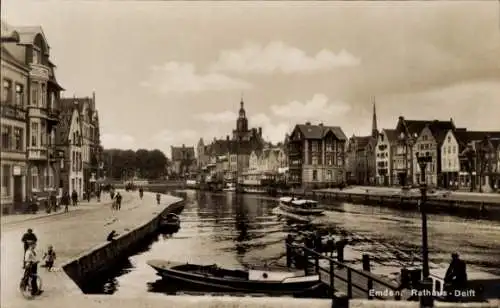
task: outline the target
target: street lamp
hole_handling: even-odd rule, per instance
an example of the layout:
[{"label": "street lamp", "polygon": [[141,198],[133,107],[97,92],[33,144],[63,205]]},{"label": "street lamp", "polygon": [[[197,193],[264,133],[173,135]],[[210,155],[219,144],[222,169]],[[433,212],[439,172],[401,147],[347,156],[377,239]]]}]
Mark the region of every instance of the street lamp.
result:
[{"label": "street lamp", "polygon": [[420,153],[416,151],[416,156],[421,172],[421,178],[420,193],[421,191],[420,207],[422,218],[422,280],[421,284],[423,291],[424,296],[421,296],[421,307],[432,307],[433,303],[433,297],[429,295],[432,289],[432,281],[429,277],[430,273],[429,272],[428,245],[427,219],[426,206],[427,193],[426,172],[426,168],[428,164],[432,162],[432,158],[428,152],[424,155],[420,155]]}]

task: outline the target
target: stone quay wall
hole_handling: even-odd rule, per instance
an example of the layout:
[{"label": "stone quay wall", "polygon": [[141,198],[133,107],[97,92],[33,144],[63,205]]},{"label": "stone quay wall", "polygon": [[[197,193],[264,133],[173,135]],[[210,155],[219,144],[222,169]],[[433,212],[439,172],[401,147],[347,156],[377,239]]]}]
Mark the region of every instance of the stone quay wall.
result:
[{"label": "stone quay wall", "polygon": [[153,217],[142,222],[138,222],[137,227],[119,235],[114,241],[103,243],[95,247],[63,265],[62,267],[65,273],[78,285],[107,270],[113,266],[119,260],[128,257],[131,251],[143,242],[143,240],[153,235],[157,232],[157,228],[161,215],[172,212],[182,206],[183,200],[179,199],[163,208],[160,212],[156,213]]}]

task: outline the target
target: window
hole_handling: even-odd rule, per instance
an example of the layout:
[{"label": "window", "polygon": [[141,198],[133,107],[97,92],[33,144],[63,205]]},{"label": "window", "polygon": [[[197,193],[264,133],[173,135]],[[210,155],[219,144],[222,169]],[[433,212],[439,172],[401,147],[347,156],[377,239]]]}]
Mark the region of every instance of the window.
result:
[{"label": "window", "polygon": [[317,181],[317,170],[313,170],[312,177],[313,181]]},{"label": "window", "polygon": [[44,120],[41,120],[41,130],[40,135],[41,133],[40,140],[41,146],[46,146],[47,144],[47,137],[46,128],[46,124]]},{"label": "window", "polygon": [[32,98],[31,102],[31,106],[38,107],[39,92],[38,83],[34,82],[33,82],[31,86],[31,98]]},{"label": "window", "polygon": [[313,165],[317,165],[318,163],[318,157],[317,156],[313,156],[312,159],[312,163]]},{"label": "window", "polygon": [[17,105],[19,107],[23,107],[24,105],[24,89],[23,85],[19,84],[16,84],[15,91],[15,105]]},{"label": "window", "polygon": [[39,186],[38,177],[38,168],[36,166],[32,166],[31,169],[31,173],[32,189],[34,190],[38,190]]},{"label": "window", "polygon": [[312,141],[312,151],[318,151],[318,142],[316,141]]},{"label": "window", "polygon": [[333,157],[329,155],[328,157],[327,155],[327,164],[329,165],[333,165]]},{"label": "window", "polygon": [[329,140],[326,144],[326,151],[332,151],[333,149],[332,144]]},{"label": "window", "polygon": [[12,81],[7,79],[4,79],[3,81],[2,100],[4,102],[11,103],[12,99]]},{"label": "window", "polygon": [[428,136],[427,135],[423,135],[422,138],[423,141],[427,141],[428,140]]},{"label": "window", "polygon": [[33,56],[32,63],[36,64],[40,64],[41,62],[41,53],[39,49],[33,48]]},{"label": "window", "polygon": [[451,141],[451,137],[449,135],[447,138],[448,143],[452,142]]},{"label": "window", "polygon": [[37,147],[38,145],[39,131],[39,127],[37,122],[32,122],[31,125],[31,146],[33,147]]},{"label": "window", "polygon": [[456,152],[456,146],[453,146],[452,149],[454,155]]},{"label": "window", "polygon": [[333,171],[329,170],[327,172],[327,180],[332,180],[332,172]]},{"label": "window", "polygon": [[12,127],[7,125],[2,125],[1,128],[1,145],[3,149],[11,149],[11,141]]},{"label": "window", "polygon": [[18,127],[15,127],[14,130],[14,149],[17,151],[24,151],[23,142],[23,129]]},{"label": "window", "polygon": [[47,102],[46,90],[46,86],[45,84],[41,84],[40,99],[41,106],[42,108],[46,108],[47,107],[46,100]]},{"label": "window", "polygon": [[10,196],[10,191],[11,171],[11,166],[9,165],[2,165],[1,173],[2,172],[1,177],[2,175],[1,182],[1,195],[4,196]]}]

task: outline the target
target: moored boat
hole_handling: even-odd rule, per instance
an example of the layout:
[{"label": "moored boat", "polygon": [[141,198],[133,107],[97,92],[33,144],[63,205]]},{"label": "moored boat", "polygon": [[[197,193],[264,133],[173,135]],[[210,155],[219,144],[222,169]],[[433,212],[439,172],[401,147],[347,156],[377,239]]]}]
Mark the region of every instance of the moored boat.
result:
[{"label": "moored boat", "polygon": [[159,223],[159,227],[161,230],[165,230],[169,231],[170,230],[175,231],[179,230],[180,226],[180,220],[179,216],[173,213],[168,213],[160,218]]},{"label": "moored boat", "polygon": [[216,265],[202,265],[177,263],[160,260],[151,260],[146,263],[156,270],[158,275],[165,278],[201,288],[231,292],[260,293],[287,295],[298,295],[312,291],[319,287],[323,284],[320,279],[319,275],[304,276],[303,274],[291,272],[281,272],[262,270],[249,270],[227,269],[221,268]]},{"label": "moored boat", "polygon": [[279,207],[284,211],[300,215],[321,215],[325,210],[318,208],[318,202],[313,200],[301,199],[296,198],[292,197],[280,197],[280,203]]}]

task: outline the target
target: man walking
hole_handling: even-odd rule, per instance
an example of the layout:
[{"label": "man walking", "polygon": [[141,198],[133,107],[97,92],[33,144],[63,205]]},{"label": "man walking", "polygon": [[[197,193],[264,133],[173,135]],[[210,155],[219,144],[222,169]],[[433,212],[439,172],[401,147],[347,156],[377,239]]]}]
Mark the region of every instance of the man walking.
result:
[{"label": "man walking", "polygon": [[78,192],[77,194],[76,190],[73,190],[71,197],[72,198],[73,206],[76,206],[78,201]]}]

